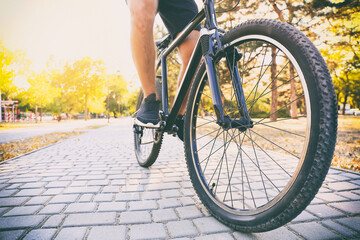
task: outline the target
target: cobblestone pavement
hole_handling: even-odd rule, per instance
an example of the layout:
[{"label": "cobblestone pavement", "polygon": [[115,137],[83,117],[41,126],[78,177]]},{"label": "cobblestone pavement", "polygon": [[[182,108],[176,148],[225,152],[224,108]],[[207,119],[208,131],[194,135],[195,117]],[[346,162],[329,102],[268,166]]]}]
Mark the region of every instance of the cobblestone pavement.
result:
[{"label": "cobblestone pavement", "polygon": [[285,226],[269,232],[253,234],[246,234],[231,230],[210,216],[196,196],[188,176],[181,142],[170,136],[166,137],[158,160],[149,170],[138,166],[134,155],[130,119],[124,119],[106,127],[94,130],[0,165],[0,239],[156,239],[320,239],[360,239],[360,175],[336,169],[331,169],[325,183],[316,197],[303,213],[290,223]]}]

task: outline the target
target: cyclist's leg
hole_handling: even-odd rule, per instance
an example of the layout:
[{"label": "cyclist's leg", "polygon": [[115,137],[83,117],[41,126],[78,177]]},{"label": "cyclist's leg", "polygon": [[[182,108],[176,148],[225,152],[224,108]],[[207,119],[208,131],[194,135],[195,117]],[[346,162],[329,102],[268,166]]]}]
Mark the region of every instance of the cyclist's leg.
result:
[{"label": "cyclist's leg", "polygon": [[[194,49],[199,37],[199,31],[193,30],[179,47],[180,59],[181,57],[182,63],[178,81],[178,86],[180,86],[182,80],[189,61],[192,55],[193,49]],[[186,102],[183,102],[179,112],[179,115],[184,115],[186,107]],[[188,97],[184,98],[187,99],[187,98]]]},{"label": "cyclist's leg", "polygon": [[155,49],[153,33],[153,27],[155,16],[157,13],[158,4],[158,0],[127,0],[131,15],[131,44],[133,60],[138,72],[139,76],[143,89],[145,97],[146,97],[153,93],[156,93],[155,80]]}]

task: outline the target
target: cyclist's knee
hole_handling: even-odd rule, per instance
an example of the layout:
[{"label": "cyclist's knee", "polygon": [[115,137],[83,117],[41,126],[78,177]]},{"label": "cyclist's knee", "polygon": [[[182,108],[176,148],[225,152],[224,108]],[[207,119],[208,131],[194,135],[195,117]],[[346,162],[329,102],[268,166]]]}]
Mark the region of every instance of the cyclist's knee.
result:
[{"label": "cyclist's knee", "polygon": [[133,26],[141,31],[149,30],[147,29],[151,28],[152,30],[156,12],[157,14],[157,7],[158,5],[157,0],[140,0],[142,1],[134,0],[128,0],[128,4],[130,11],[132,23]]}]

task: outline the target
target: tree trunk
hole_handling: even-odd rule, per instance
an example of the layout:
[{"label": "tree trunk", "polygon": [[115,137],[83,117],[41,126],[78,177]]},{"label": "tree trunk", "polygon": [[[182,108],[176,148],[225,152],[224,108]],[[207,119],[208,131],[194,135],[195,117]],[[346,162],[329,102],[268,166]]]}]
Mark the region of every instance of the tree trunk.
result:
[{"label": "tree trunk", "polygon": [[290,102],[292,102],[291,105],[291,117],[293,118],[297,118],[298,114],[297,113],[297,101],[293,101],[296,99],[296,88],[294,76],[295,76],[294,71],[294,70],[293,66],[290,66],[290,79],[293,79],[290,82]]},{"label": "tree trunk", "polygon": [[273,80],[271,87],[272,91],[271,98],[271,104],[270,117],[270,121],[276,121],[277,119],[277,115],[278,99],[277,83],[276,74],[277,63],[276,62],[276,50],[273,46],[272,51],[272,56],[271,75],[271,80]]},{"label": "tree trunk", "polygon": [[89,96],[85,95],[85,105],[84,103],[85,107],[84,112],[84,118],[86,122],[88,119],[88,111],[87,107],[88,97]]},{"label": "tree trunk", "polygon": [[39,106],[35,105],[35,122],[38,123],[38,107]]},{"label": "tree trunk", "polygon": [[40,114],[40,122],[42,122],[43,108],[44,107],[41,107]]},{"label": "tree trunk", "polygon": [[345,115],[345,109],[348,97],[348,96],[347,92],[344,97],[343,107],[342,111],[342,115]]}]

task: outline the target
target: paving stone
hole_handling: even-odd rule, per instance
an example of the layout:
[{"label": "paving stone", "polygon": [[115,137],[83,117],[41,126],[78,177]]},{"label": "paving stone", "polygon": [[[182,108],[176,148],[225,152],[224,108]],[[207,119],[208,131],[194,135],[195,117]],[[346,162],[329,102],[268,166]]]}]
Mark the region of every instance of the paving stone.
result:
[{"label": "paving stone", "polygon": [[183,221],[170,222],[166,224],[166,226],[171,237],[175,238],[182,237],[193,237],[198,235],[198,232],[194,225],[191,221],[187,220],[181,220]]},{"label": "paving stone", "polygon": [[187,206],[196,204],[195,203],[195,201],[190,197],[183,197],[179,199],[182,204],[182,206]]},{"label": "paving stone", "polygon": [[348,218],[336,219],[335,221],[339,223],[356,231],[360,232],[360,217],[352,217]]},{"label": "paving stone", "polygon": [[22,204],[30,198],[26,197],[10,197],[8,198],[0,198],[0,206],[2,207],[13,206],[17,206]]},{"label": "paving stone", "polygon": [[43,205],[52,197],[50,196],[35,196],[37,197],[33,197],[24,204],[27,205],[37,205],[41,204]]},{"label": "paving stone", "polygon": [[15,196],[18,197],[33,196],[37,196],[41,193],[44,192],[45,189],[41,188],[39,189],[24,189],[19,191]]},{"label": "paving stone", "polygon": [[350,200],[360,200],[360,195],[354,194],[356,193],[348,192],[338,192],[339,195],[344,197]]},{"label": "paving stone", "polygon": [[57,231],[57,229],[36,229],[31,231],[25,236],[24,240],[51,240],[56,233]]},{"label": "paving stone", "polygon": [[321,199],[327,202],[335,202],[346,201],[347,199],[334,193],[318,193],[316,196],[316,197]]},{"label": "paving stone", "polygon": [[5,217],[1,217],[0,220],[0,229],[9,229],[20,228],[37,227],[45,218],[45,216],[33,215],[31,216],[23,216]]},{"label": "paving stone", "polygon": [[115,223],[116,219],[116,213],[82,213],[80,214],[72,214],[67,217],[64,222],[63,226],[78,226],[97,225],[110,225]]},{"label": "paving stone", "polygon": [[195,194],[193,190],[194,189],[182,189],[180,190],[184,196],[189,197],[193,197]]},{"label": "paving stone", "polygon": [[93,201],[98,202],[111,202],[113,199],[114,195],[112,194],[96,194],[93,200]]},{"label": "paving stone", "polygon": [[318,223],[312,222],[310,223],[302,223],[291,225],[289,225],[290,228],[301,235],[302,236],[308,239],[340,239],[341,237]]},{"label": "paving stone", "polygon": [[199,230],[201,234],[206,234],[217,233],[229,231],[231,230],[226,226],[218,221],[212,217],[208,217],[206,218],[198,218],[193,220],[194,223]]},{"label": "paving stone", "polygon": [[84,194],[79,198],[78,202],[88,202],[92,201],[92,200],[94,196],[94,194]]},{"label": "paving stone", "polygon": [[325,220],[320,223],[327,227],[334,230],[344,236],[349,237],[354,237],[358,234],[348,228],[341,225],[331,220]]},{"label": "paving stone", "polygon": [[129,235],[131,240],[160,239],[165,239],[168,237],[167,234],[163,225],[159,223],[150,223],[152,224],[147,224],[131,225],[130,227],[130,231]]},{"label": "paving stone", "polygon": [[4,212],[10,209],[12,207],[0,207],[0,215]]},{"label": "paving stone", "polygon": [[76,180],[72,182],[71,183],[69,186],[70,187],[75,187],[86,186],[88,181],[76,181]]},{"label": "paving stone", "polygon": [[55,182],[51,182],[46,185],[46,188],[61,188],[66,187],[72,182],[68,181],[53,181]]},{"label": "paving stone", "polygon": [[300,222],[310,221],[314,221],[318,220],[318,218],[312,214],[306,211],[304,211],[294,219],[292,221],[293,223]]},{"label": "paving stone", "polygon": [[54,216],[50,216],[48,220],[44,223],[43,228],[56,228],[60,226],[62,222],[65,217],[65,215],[52,215]]},{"label": "paving stone", "polygon": [[22,183],[37,182],[42,178],[39,177],[31,177],[27,178],[15,178],[8,181],[8,183]]},{"label": "paving stone", "polygon": [[234,238],[228,233],[221,233],[217,234],[213,234],[197,237],[196,236],[195,240],[233,240]]},{"label": "paving stone", "polygon": [[151,223],[151,216],[149,212],[145,211],[137,211],[133,212],[122,212],[120,216],[120,224],[136,224],[147,223]]},{"label": "paving stone", "polygon": [[97,204],[93,202],[88,202],[90,203],[73,203],[68,205],[64,212],[64,213],[68,214],[69,213],[79,213],[94,212],[97,206]]},{"label": "paving stone", "polygon": [[66,206],[66,204],[49,204],[45,206],[38,214],[57,214],[61,212],[62,212],[62,211]]},{"label": "paving stone", "polygon": [[[114,179],[116,180],[112,180],[111,184],[115,186],[121,186],[126,185],[126,180],[124,179]],[[120,176],[119,176],[117,177],[124,178]],[[110,180],[110,177],[109,178]]]},{"label": "paving stone", "polygon": [[96,193],[100,191],[100,186],[90,186],[86,187],[69,187],[64,190],[64,194],[82,193]]},{"label": "paving stone", "polygon": [[9,239],[14,240],[20,239],[20,236],[26,231],[22,230],[14,230],[12,231],[4,231],[0,232],[0,239],[7,240]]},{"label": "paving stone", "polygon": [[119,193],[120,191],[120,190],[119,186],[105,186],[102,191],[102,193]]},{"label": "paving stone", "polygon": [[181,186],[177,183],[162,183],[160,184],[154,184],[148,185],[147,190],[164,190],[179,189],[180,187]]},{"label": "paving stone", "polygon": [[42,205],[37,205],[35,206],[27,206],[15,207],[5,214],[3,215],[6,216],[12,216],[27,215],[31,215],[36,213],[39,209],[43,207]]},{"label": "paving stone", "polygon": [[[330,207],[323,204],[319,204],[321,205],[311,205],[306,208],[306,210],[312,213],[318,217],[322,218],[339,217],[344,216],[345,214],[335,209]],[[342,204],[344,203],[339,203]]]},{"label": "paving stone", "polygon": [[133,201],[140,200],[140,195],[137,191],[136,193],[122,193],[116,194],[115,199],[115,201]]},{"label": "paving stone", "polygon": [[104,203],[99,203],[99,206],[97,211],[102,212],[116,212],[125,211],[126,209],[126,203],[124,202],[108,202]]},{"label": "paving stone", "polygon": [[175,189],[176,190],[167,190],[161,191],[161,195],[166,198],[170,198],[179,197],[181,196],[181,194],[179,190]]},{"label": "paving stone", "polygon": [[178,214],[181,219],[189,219],[201,217],[203,216],[201,212],[194,206],[185,206],[187,207],[182,207],[176,208],[176,210]]},{"label": "paving stone", "polygon": [[56,195],[61,194],[64,190],[66,188],[50,188],[46,190],[42,195]]},{"label": "paving stone", "polygon": [[107,186],[109,184],[110,180],[92,180],[88,181],[88,186]]},{"label": "paving stone", "polygon": [[159,207],[164,209],[167,208],[171,208],[180,207],[181,205],[178,200],[179,199],[173,198],[169,198],[171,199],[164,199],[158,200]]},{"label": "paving stone", "polygon": [[330,204],[330,206],[331,206],[346,212],[352,214],[360,214],[360,201],[353,201],[349,202],[333,203]]},{"label": "paving stone", "polygon": [[150,210],[153,210],[158,208],[155,200],[144,200],[142,201],[137,201],[129,202],[129,210],[132,211]]},{"label": "paving stone", "polygon": [[174,221],[178,220],[178,218],[174,210],[172,209],[161,209],[159,210],[154,210],[152,211],[153,221],[156,222],[163,222]]},{"label": "paving stone", "polygon": [[14,194],[20,190],[15,189],[11,189],[9,190],[4,190],[0,191],[0,197],[8,197]]},{"label": "paving stone", "polygon": [[277,239],[295,240],[300,239],[300,238],[290,231],[285,227],[281,227],[274,230],[266,232],[260,233],[256,233],[252,234],[255,238],[260,240]]},{"label": "paving stone", "polygon": [[336,182],[332,183],[328,183],[327,187],[328,187],[333,190],[338,191],[343,191],[348,190],[359,189],[360,187],[359,185],[347,182]]},{"label": "paving stone", "polygon": [[126,239],[127,228],[124,226],[95,226],[94,228],[93,226],[87,238],[87,240],[96,240],[103,239],[105,236],[106,240],[117,240]]},{"label": "paving stone", "polygon": [[66,240],[70,239],[75,240],[79,240],[83,239],[86,233],[87,229],[86,227],[72,227],[70,228],[62,228],[59,233],[56,237],[55,240]]},{"label": "paving stone", "polygon": [[48,183],[46,182],[34,182],[30,183],[26,183],[24,184],[20,187],[18,188],[22,189],[26,189],[39,188],[39,189],[43,187]]},{"label": "paving stone", "polygon": [[146,192],[142,193],[142,198],[145,200],[152,200],[161,199],[160,192],[156,191],[148,191],[150,192]]},{"label": "paving stone", "polygon": [[104,179],[107,177],[104,175],[100,174],[98,175],[87,175],[79,176],[75,179],[80,180],[95,180]]},{"label": "paving stone", "polygon": [[71,203],[75,202],[79,195],[80,194],[74,194],[66,195],[62,194],[60,195],[55,196],[49,201],[49,205],[51,203]]}]

